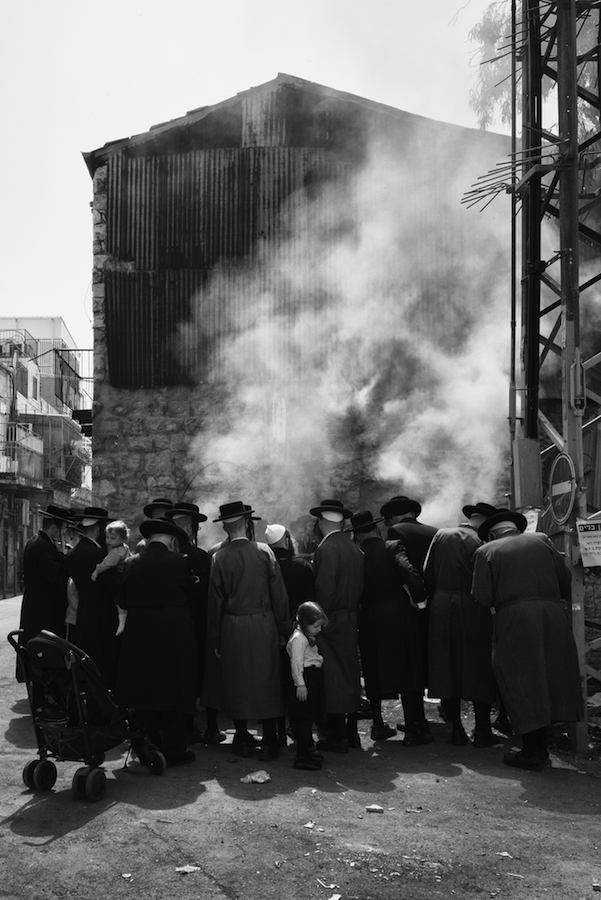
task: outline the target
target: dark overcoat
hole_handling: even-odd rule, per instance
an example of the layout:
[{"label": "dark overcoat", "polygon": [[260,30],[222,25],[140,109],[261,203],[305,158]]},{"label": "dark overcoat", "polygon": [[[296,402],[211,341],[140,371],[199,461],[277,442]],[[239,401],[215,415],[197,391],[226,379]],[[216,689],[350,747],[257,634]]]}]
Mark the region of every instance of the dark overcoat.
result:
[{"label": "dark overcoat", "polygon": [[150,541],[143,554],[133,556],[126,563],[121,586],[120,605],[127,610],[127,618],[121,649],[116,691],[119,701],[128,708],[180,713],[195,715],[196,644],[191,607],[196,585],[188,560],[157,541]]},{"label": "dark overcoat", "polygon": [[424,580],[430,596],[429,641],[429,691],[432,696],[444,698],[460,698],[480,703],[493,703],[497,691],[492,668],[492,618],[489,610],[477,603],[471,593],[474,555],[482,543],[475,530],[467,524],[456,527],[440,529],[432,540],[424,566]]},{"label": "dark overcoat", "polygon": [[[407,519],[390,527],[388,533],[389,540],[400,540],[410,562],[420,574],[422,574],[426,556],[432,540],[437,531],[435,527],[419,522],[414,519]],[[424,665],[424,674],[427,682],[429,665],[428,661],[429,625],[429,603],[425,610],[421,612],[419,620],[422,656]]]},{"label": "dark overcoat", "polygon": [[360,603],[358,623],[360,651],[367,696],[377,698],[394,699],[403,691],[422,691],[424,687],[424,678],[418,621],[420,613],[412,605],[406,588],[407,580],[402,569],[395,565],[394,558],[395,541],[386,543],[379,537],[370,537],[361,544],[364,555],[364,583]]},{"label": "dark overcoat", "polygon": [[221,707],[230,718],[239,720],[275,718],[284,715],[284,702],[281,686],[279,631],[288,614],[288,600],[281,572],[273,554],[266,545],[243,539],[234,539],[222,545],[212,556],[209,590],[207,655],[217,650],[221,654],[222,695],[217,683],[204,685],[203,700],[207,706]]},{"label": "dark overcoat", "polygon": [[76,627],[73,641],[92,658],[99,670],[107,687],[114,688],[117,668],[119,639],[115,636],[118,626],[118,615],[116,601],[118,580],[122,577],[115,569],[99,575],[95,582],[90,578],[97,564],[101,562],[106,555],[106,551],[93,540],[87,537],[82,537],[74,548],[67,553],[66,558],[68,575],[73,579],[79,596]]},{"label": "dark overcoat", "polygon": [[[24,630],[18,641],[24,645],[44,628],[61,637],[65,637],[65,618],[67,606],[66,587],[67,581],[66,558],[46,532],[40,531],[37,535],[29,540],[25,546],[23,558],[24,592],[21,607],[19,628]],[[17,681],[23,681],[21,674],[17,667]]]},{"label": "dark overcoat", "polygon": [[570,627],[566,600],[570,595],[571,574],[563,559],[546,535],[537,533],[507,535],[486,544],[475,552],[472,595],[485,606],[494,606],[493,668],[501,695],[515,731],[521,734],[544,728],[554,721],[581,721],[583,712],[577,651]]},{"label": "dark overcoat", "polygon": [[318,644],[324,660],[323,666],[327,714],[353,713],[358,710],[360,699],[360,677],[358,639],[358,609],[363,586],[363,554],[353,542],[343,532],[332,532],[322,540],[315,552],[314,562],[316,599],[328,616],[329,622],[327,629],[318,635]]},{"label": "dark overcoat", "polygon": [[197,648],[196,696],[201,697],[204,676],[205,650],[207,631],[208,601],[208,588],[210,568],[210,557],[207,552],[189,542],[182,550],[183,556],[187,559],[193,573],[198,580],[195,585],[191,602],[191,610],[194,626]]},{"label": "dark overcoat", "polygon": [[279,564],[286,589],[289,604],[287,620],[283,627],[282,632],[285,638],[289,638],[293,633],[297,608],[305,601],[315,601],[315,578],[312,564],[306,559],[292,554],[284,548],[272,548]]}]

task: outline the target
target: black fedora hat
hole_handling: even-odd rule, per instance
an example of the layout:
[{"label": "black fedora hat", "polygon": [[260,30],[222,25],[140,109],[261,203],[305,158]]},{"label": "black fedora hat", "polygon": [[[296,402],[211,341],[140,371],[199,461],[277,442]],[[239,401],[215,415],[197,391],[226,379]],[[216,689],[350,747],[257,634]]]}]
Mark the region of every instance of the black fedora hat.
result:
[{"label": "black fedora hat", "polygon": [[70,511],[67,509],[53,504],[49,504],[46,510],[39,510],[43,519],[50,518],[66,523],[69,523],[72,517]]},{"label": "black fedora hat", "polygon": [[164,517],[160,517],[153,519],[147,519],[143,520],[139,527],[140,532],[145,539],[155,534],[164,534],[177,537],[180,547],[185,546],[188,542],[188,535],[173,521]]},{"label": "black fedora hat", "polygon": [[79,513],[73,517],[77,524],[81,527],[87,527],[95,524],[98,522],[106,522],[113,521],[113,517],[109,515],[107,510],[103,508],[90,506],[84,508],[83,512]]},{"label": "black fedora hat", "polygon": [[527,520],[525,516],[518,512],[507,509],[497,509],[494,513],[487,518],[478,529],[478,536],[483,540],[487,540],[491,528],[497,524],[506,521],[511,522],[517,526],[519,531],[523,533],[527,526]]},{"label": "black fedora hat", "polygon": [[207,521],[207,516],[200,512],[198,505],[184,502],[178,502],[173,505],[173,507],[165,511],[165,517],[169,519],[176,519],[188,517],[197,523]]},{"label": "black fedora hat", "polygon": [[374,519],[371,511],[365,510],[352,515],[350,520],[351,525],[343,530],[346,532],[355,532],[366,533],[372,531],[379,522],[383,521],[383,516]]},{"label": "black fedora hat", "polygon": [[219,507],[220,516],[212,521],[215,522],[224,521],[230,519],[236,519],[243,516],[248,517],[252,517],[252,513],[254,512],[249,505],[245,504],[241,501],[234,501],[229,503],[224,504]]},{"label": "black fedora hat", "polygon": [[158,498],[153,500],[143,508],[144,515],[151,519],[155,510],[164,510],[172,509],[174,505],[172,501],[166,498]]},{"label": "black fedora hat", "polygon": [[467,505],[462,508],[463,514],[469,519],[472,515],[481,515],[488,517],[492,515],[496,512],[497,508],[490,504],[483,502],[478,502],[473,505]]},{"label": "black fedora hat", "polygon": [[403,495],[397,495],[392,498],[383,505],[380,510],[380,514],[386,518],[396,515],[402,515],[413,512],[416,516],[420,515],[422,508],[420,503]]},{"label": "black fedora hat", "polygon": [[311,516],[319,517],[324,512],[340,513],[344,519],[349,519],[352,515],[352,511],[344,507],[341,501],[334,499],[325,499],[317,506],[310,509]]}]

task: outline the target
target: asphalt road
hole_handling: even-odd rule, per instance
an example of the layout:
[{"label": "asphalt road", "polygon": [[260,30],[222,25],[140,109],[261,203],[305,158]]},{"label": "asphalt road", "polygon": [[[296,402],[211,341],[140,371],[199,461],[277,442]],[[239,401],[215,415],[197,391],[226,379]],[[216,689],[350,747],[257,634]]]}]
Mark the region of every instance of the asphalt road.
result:
[{"label": "asphalt road", "polygon": [[[99,803],[75,798],[70,786],[77,763],[58,762],[58,779],[52,791],[39,793],[26,789],[21,778],[24,765],[36,757],[36,745],[24,687],[14,680],[15,653],[3,637],[0,643],[1,728],[0,807],[0,898],[50,900],[57,898],[159,900],[288,900],[328,900],[339,895],[342,900],[429,900],[483,897],[572,900],[597,896],[592,886],[601,881],[601,787],[599,754],[583,760],[563,751],[552,753],[552,768],[542,773],[518,772],[502,765],[502,754],[512,742],[488,750],[451,746],[433,702],[427,705],[436,743],[422,748],[404,748],[400,737],[375,745],[369,737],[370,721],[361,720],[363,748],[343,756],[329,755],[321,772],[302,772],[292,769],[293,748],[268,765],[232,757],[227,745],[196,749],[196,763],[155,777],[136,763],[127,764],[124,746],[110,752],[105,766],[109,790]],[[17,626],[21,598],[0,601],[0,631],[5,635]],[[242,784],[241,777],[264,767],[272,778],[265,784]],[[390,702],[387,711],[392,724],[400,719],[398,704]],[[376,804],[384,811],[371,814],[366,807]]]}]

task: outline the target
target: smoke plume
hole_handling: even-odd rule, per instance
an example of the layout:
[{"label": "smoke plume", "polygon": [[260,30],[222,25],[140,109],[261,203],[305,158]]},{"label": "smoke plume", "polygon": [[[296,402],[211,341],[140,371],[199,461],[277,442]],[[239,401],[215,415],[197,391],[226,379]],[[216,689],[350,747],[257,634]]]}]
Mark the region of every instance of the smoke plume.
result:
[{"label": "smoke plume", "polygon": [[509,448],[507,425],[510,314],[509,209],[502,199],[482,212],[461,207],[461,197],[478,175],[499,160],[500,144],[476,132],[434,130],[429,139],[395,152],[380,142],[359,171],[293,194],[282,214],[280,230],[255,249],[254,265],[218,271],[196,302],[197,318],[191,333],[200,334],[211,352],[208,380],[221,385],[219,397],[190,450],[190,469],[202,506],[216,507],[230,499],[245,499],[266,521],[287,523],[327,496],[337,496],[355,509],[371,507],[375,514],[384,498],[401,493],[418,498],[424,506],[423,520],[441,526],[458,522],[464,502],[499,499]]}]

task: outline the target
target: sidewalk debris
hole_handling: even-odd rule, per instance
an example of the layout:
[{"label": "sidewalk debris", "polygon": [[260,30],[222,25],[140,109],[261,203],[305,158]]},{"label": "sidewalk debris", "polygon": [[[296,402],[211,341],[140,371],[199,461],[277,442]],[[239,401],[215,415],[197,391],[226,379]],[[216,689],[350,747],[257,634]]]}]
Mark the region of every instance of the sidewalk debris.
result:
[{"label": "sidewalk debris", "polygon": [[365,807],[366,811],[370,812],[371,813],[383,813],[384,811],[383,807],[377,804],[372,804]]},{"label": "sidewalk debris", "polygon": [[241,783],[257,783],[262,784],[271,781],[271,776],[264,770],[259,770],[240,778]]},{"label": "sidewalk debris", "polygon": [[183,874],[189,874],[201,870],[199,866],[198,866],[188,864],[181,867],[176,867],[176,872]]}]

